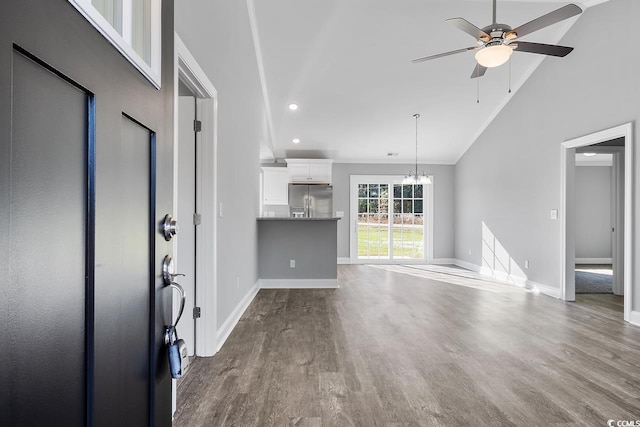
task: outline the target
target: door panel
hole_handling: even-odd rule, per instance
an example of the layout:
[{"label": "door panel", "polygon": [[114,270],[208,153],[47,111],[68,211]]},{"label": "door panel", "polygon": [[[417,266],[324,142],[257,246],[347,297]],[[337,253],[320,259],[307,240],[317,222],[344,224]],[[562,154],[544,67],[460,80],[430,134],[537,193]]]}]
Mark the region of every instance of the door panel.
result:
[{"label": "door panel", "polygon": [[[150,361],[149,340],[150,293],[152,288],[152,280],[149,267],[152,259],[149,225],[152,178],[150,172],[152,149],[152,138],[148,130],[122,115],[118,162],[110,165],[119,172],[112,178],[113,182],[101,184],[110,186],[109,203],[123,207],[110,224],[99,222],[103,233],[108,226],[111,243],[108,252],[98,252],[96,275],[96,334],[101,338],[96,344],[96,417],[105,425],[149,425],[149,365]],[[124,411],[114,411],[110,408],[122,406]],[[107,277],[115,270],[119,271],[116,277]]]},{"label": "door panel", "polygon": [[10,220],[8,243],[4,232],[1,246],[10,245],[8,261],[10,272],[3,281],[10,283],[7,296],[9,303],[8,319],[2,319],[3,326],[12,332],[9,355],[11,371],[10,388],[11,409],[9,415],[9,425],[39,425],[39,420],[46,419],[49,425],[83,425],[85,416],[85,298],[85,259],[87,204],[87,94],[15,51],[13,55],[12,141],[2,140],[4,154],[10,144],[11,172],[9,181],[3,180],[0,192],[10,191],[10,203],[2,205],[0,214]]},{"label": "door panel", "polygon": [[[193,125],[196,116],[195,97],[191,96],[179,96],[178,116],[178,193],[177,220],[181,224],[180,233],[176,236],[177,242],[176,268],[178,272],[185,275],[178,278],[186,293],[185,310],[177,329],[180,338],[184,339],[187,344],[190,356],[194,354],[195,344],[195,321],[192,314],[195,303],[195,289],[196,283],[195,270],[195,250],[196,244],[195,227],[193,223],[193,215],[196,211],[195,185],[196,181],[196,136]],[[174,313],[178,312],[179,307],[175,306]]]},{"label": "door panel", "polygon": [[[164,286],[159,274],[162,257],[172,254],[172,242],[166,242],[158,231],[162,218],[173,209],[173,0],[162,0],[162,89],[155,88],[66,0],[4,0],[0,2],[0,228],[0,260],[0,278],[0,324],[0,341],[6,346],[0,353],[0,413],[8,415],[9,425],[171,426],[171,383],[162,333],[171,320],[171,294]],[[20,57],[14,51],[21,52],[35,62]]]}]

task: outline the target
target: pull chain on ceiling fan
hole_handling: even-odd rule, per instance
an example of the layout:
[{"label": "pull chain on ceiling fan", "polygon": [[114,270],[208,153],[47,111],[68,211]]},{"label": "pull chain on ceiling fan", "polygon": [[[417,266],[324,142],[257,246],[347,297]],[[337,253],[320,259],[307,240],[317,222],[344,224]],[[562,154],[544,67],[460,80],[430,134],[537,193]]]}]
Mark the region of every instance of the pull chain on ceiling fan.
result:
[{"label": "pull chain on ceiling fan", "polygon": [[481,29],[461,17],[446,19],[447,22],[475,38],[478,45],[416,59],[411,62],[417,63],[468,51],[477,50],[475,57],[478,64],[475,68],[470,78],[475,78],[483,76],[488,68],[496,67],[505,63],[510,57],[514,50],[524,52],[560,57],[568,55],[574,48],[570,47],[514,40],[582,13],[582,9],[574,4],[569,4],[545,15],[539,17],[516,28],[497,23],[496,14],[496,0],[493,0],[493,23]]}]

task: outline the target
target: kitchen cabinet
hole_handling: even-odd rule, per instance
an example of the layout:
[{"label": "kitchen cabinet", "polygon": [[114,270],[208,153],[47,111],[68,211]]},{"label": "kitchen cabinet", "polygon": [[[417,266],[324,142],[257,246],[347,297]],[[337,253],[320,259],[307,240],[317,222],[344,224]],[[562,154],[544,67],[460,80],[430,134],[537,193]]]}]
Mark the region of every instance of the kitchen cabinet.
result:
[{"label": "kitchen cabinet", "polygon": [[288,193],[289,175],[288,168],[284,167],[263,167],[263,205],[288,205]]},{"label": "kitchen cabinet", "polygon": [[333,160],[327,159],[286,159],[289,178],[289,182],[296,183],[324,183],[331,184],[332,166]]}]

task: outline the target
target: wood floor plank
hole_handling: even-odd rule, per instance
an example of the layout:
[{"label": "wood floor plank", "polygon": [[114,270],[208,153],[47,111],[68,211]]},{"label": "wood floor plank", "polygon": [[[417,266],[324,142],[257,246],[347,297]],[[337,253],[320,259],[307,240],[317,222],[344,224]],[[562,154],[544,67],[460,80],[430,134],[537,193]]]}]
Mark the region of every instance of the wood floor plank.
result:
[{"label": "wood floor plank", "polygon": [[260,290],[219,353],[214,358],[196,359],[178,389],[178,406],[174,420],[174,426],[469,426],[604,426],[609,419],[640,419],[640,328],[622,322],[622,299],[614,295],[579,295],[575,303],[564,302],[517,287],[479,279],[460,270],[449,276],[446,268],[377,267],[352,265],[339,267],[339,289],[305,290]]}]

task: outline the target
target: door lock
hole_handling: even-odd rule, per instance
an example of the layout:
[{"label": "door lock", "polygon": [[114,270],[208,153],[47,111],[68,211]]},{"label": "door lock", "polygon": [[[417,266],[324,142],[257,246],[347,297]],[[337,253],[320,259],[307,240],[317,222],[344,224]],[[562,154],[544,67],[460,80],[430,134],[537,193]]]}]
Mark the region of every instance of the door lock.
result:
[{"label": "door lock", "polygon": [[174,235],[176,235],[178,231],[177,221],[172,218],[168,213],[164,218],[162,226],[162,232],[164,237],[166,241],[170,241]]}]

